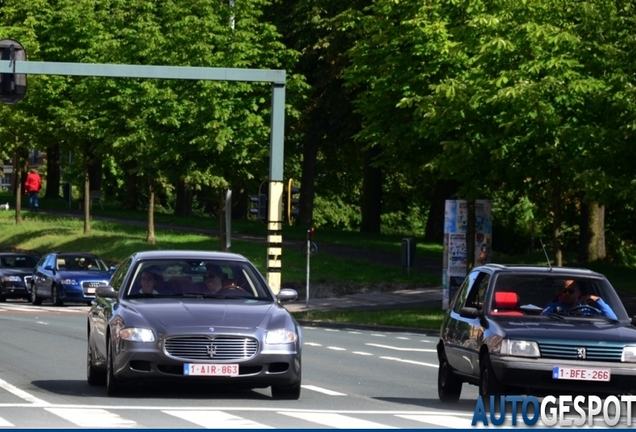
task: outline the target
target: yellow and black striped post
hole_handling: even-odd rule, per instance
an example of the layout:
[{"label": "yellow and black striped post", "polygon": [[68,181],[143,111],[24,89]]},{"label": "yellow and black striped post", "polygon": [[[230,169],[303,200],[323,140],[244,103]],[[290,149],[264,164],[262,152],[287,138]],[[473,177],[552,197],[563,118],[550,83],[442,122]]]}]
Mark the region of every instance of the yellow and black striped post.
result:
[{"label": "yellow and black striped post", "polygon": [[267,261],[267,275],[268,283],[271,288],[276,294],[280,292],[281,286],[282,252],[282,228],[283,222],[282,218],[283,214],[283,195],[284,183],[281,181],[269,181],[268,217],[268,238]]}]

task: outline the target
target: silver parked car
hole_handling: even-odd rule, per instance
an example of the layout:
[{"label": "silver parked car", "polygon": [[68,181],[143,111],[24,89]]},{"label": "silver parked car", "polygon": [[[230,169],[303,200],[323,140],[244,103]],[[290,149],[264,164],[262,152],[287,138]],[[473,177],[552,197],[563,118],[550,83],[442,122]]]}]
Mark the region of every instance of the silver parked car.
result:
[{"label": "silver parked car", "polygon": [[120,394],[127,385],[150,381],[198,382],[218,386],[253,388],[270,387],[274,399],[299,399],[301,386],[301,328],[279,301],[296,299],[297,291],[283,288],[276,297],[256,268],[244,256],[228,253],[189,251],[151,251],[137,253],[127,258],[113,274],[109,286],[97,288],[95,300],[88,314],[87,378],[90,385],[105,385],[109,396]]}]

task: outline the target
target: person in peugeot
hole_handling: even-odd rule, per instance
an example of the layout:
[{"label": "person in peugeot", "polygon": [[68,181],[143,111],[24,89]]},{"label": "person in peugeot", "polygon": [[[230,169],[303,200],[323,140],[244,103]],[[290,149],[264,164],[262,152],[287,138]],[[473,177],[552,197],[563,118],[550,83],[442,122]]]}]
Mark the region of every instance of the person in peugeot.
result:
[{"label": "person in peugeot", "polygon": [[[581,297],[581,291],[578,283],[574,280],[566,280],[565,285],[558,299],[552,302],[543,310],[542,315],[546,315],[552,313],[568,314],[574,308],[584,306],[580,309],[582,314],[591,313],[593,309],[600,310],[601,315],[616,320],[617,317],[608,304],[603,301],[603,299],[595,295],[586,295]],[[594,305],[589,304],[594,301]]]}]

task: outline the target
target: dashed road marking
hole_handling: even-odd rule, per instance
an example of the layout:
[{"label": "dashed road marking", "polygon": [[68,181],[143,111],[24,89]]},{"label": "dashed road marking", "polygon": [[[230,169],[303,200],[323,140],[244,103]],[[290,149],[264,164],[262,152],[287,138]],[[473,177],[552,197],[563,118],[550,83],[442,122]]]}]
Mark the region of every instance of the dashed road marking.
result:
[{"label": "dashed road marking", "polygon": [[346,396],[346,394],[323,388],[311,385],[301,385],[302,388],[305,389],[333,396]]},{"label": "dashed road marking", "polygon": [[256,429],[273,428],[268,426],[224,412],[215,410],[195,411],[167,410],[162,411],[162,412],[198,425],[208,429],[231,429],[258,428]]},{"label": "dashed road marking", "polygon": [[434,364],[409,360],[402,359],[390,357],[386,357],[382,356],[378,358],[394,361],[400,362],[417,365],[425,366],[435,368],[439,368],[439,364]]},{"label": "dashed road marking", "polygon": [[366,420],[358,419],[339,414],[300,412],[279,412],[281,414],[330,427],[341,429],[381,429],[394,428],[386,425]]},{"label": "dashed road marking", "polygon": [[415,352],[426,352],[430,353],[437,352],[437,350],[433,349],[408,348],[390,346],[388,345],[383,345],[370,343],[366,343],[365,345],[370,346],[398,351]]},{"label": "dashed road marking", "polygon": [[96,428],[129,427],[138,424],[134,421],[122,418],[118,415],[103,409],[87,409],[65,408],[46,408],[46,410],[75,424],[81,427]]}]

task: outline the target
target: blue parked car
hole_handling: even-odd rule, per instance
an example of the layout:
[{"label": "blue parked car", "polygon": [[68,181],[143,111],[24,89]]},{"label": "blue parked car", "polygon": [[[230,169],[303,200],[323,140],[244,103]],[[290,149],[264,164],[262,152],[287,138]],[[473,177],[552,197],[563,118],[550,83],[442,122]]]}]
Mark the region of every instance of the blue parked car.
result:
[{"label": "blue parked car", "polygon": [[27,286],[32,276],[33,270],[40,257],[28,253],[5,252],[0,254],[0,302],[5,302],[7,298],[28,298],[29,294],[27,290]]},{"label": "blue parked car", "polygon": [[100,286],[107,286],[115,267],[108,267],[97,255],[79,252],[53,252],[42,257],[33,271],[30,287],[30,296],[32,305],[40,305],[45,298],[50,298],[54,306],[60,306],[67,302],[82,302],[90,305],[95,296],[95,289]]}]

